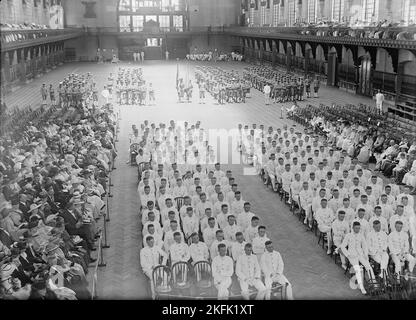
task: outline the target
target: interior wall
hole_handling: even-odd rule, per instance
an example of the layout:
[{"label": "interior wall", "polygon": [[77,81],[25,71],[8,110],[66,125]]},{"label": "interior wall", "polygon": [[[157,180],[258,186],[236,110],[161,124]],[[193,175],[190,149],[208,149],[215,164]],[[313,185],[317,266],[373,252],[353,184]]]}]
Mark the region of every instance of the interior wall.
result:
[{"label": "interior wall", "polygon": [[189,0],[190,27],[207,26],[223,26],[234,25],[238,23],[238,16],[240,13],[241,4],[241,0]]},{"label": "interior wall", "polygon": [[392,57],[389,54],[385,49],[379,48],[377,51],[377,56],[376,60],[377,62],[375,70],[378,71],[389,73],[395,73],[393,67],[392,61]]},{"label": "interior wall", "polygon": [[75,26],[98,27],[117,27],[117,8],[118,0],[105,0],[95,1],[95,4],[93,8],[97,18],[84,18],[85,10],[84,0],[65,0],[63,3],[65,15],[65,20],[66,26],[71,27]]},{"label": "interior wall", "polygon": [[407,50],[399,50],[399,63],[407,61],[412,61],[405,65],[404,73],[407,75],[409,75],[416,76],[416,56],[411,52]]},{"label": "interior wall", "polygon": [[34,5],[33,1],[26,1],[26,4],[23,4],[22,0],[4,0],[0,2],[0,19],[2,23],[17,24],[30,23],[34,23],[49,26],[49,5],[45,9],[42,2],[38,2],[37,6]]},{"label": "interior wall", "polygon": [[80,57],[84,57],[89,60],[94,60],[96,56],[98,48],[103,52],[105,57],[110,57],[112,54],[112,50],[117,53],[118,51],[118,44],[116,36],[103,36],[99,37],[93,36],[86,36],[76,39],[72,39],[65,42],[65,48],[74,48],[76,53],[76,59],[80,59]]},{"label": "interior wall", "polygon": [[189,41],[189,52],[194,53],[194,52],[199,53],[203,53],[211,51],[213,52],[216,48],[220,52],[224,52],[228,53],[232,51],[234,46],[240,46],[239,38],[223,35],[216,35],[214,36],[198,36],[192,37]]}]

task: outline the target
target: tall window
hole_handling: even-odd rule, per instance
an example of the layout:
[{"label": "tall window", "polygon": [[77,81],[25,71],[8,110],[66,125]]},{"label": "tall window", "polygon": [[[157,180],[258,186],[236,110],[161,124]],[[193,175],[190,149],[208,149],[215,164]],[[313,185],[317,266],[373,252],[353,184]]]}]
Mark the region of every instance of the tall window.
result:
[{"label": "tall window", "polygon": [[403,6],[402,17],[406,25],[416,22],[416,0],[404,0]]},{"label": "tall window", "polygon": [[170,19],[168,15],[163,15],[159,16],[159,25],[160,27],[166,29],[167,31],[170,26]]},{"label": "tall window", "polygon": [[332,20],[337,22],[341,22],[343,18],[344,8],[344,0],[332,0]]},{"label": "tall window", "polygon": [[143,31],[144,16],[140,15],[136,15],[138,16],[132,16],[133,26],[133,30],[134,32],[138,32]]},{"label": "tall window", "polygon": [[364,22],[368,22],[377,21],[378,17],[378,11],[377,13],[378,4],[378,0],[364,0],[363,3],[363,20]]},{"label": "tall window", "polygon": [[265,6],[261,6],[261,25],[262,27],[265,23],[266,25],[266,8]]},{"label": "tall window", "polygon": [[179,31],[182,32],[183,30],[183,16],[179,15],[175,15],[174,17],[173,15],[173,26],[175,29],[175,31]]},{"label": "tall window", "polygon": [[121,16],[120,14],[119,18],[120,26],[120,31],[123,32],[130,32],[131,30],[131,16]]},{"label": "tall window", "polygon": [[249,15],[249,25],[253,25],[254,23],[254,16],[255,4],[255,0],[251,0],[250,4]]},{"label": "tall window", "polygon": [[289,0],[288,7],[288,26],[292,26],[295,24],[296,20],[296,3],[295,5],[296,0]]},{"label": "tall window", "polygon": [[280,15],[280,4],[274,4],[273,7],[273,25],[274,27],[278,26]]},{"label": "tall window", "polygon": [[[308,22],[312,23],[316,22],[317,9],[318,1],[319,0],[309,0],[308,3]],[[336,1],[338,0],[334,0]]]}]

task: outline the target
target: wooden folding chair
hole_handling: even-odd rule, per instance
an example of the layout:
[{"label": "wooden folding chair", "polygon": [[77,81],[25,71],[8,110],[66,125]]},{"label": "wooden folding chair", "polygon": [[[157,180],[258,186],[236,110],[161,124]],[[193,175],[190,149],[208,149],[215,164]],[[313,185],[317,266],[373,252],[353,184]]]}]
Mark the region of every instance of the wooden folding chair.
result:
[{"label": "wooden folding chair", "polygon": [[160,297],[161,295],[165,295],[171,292],[172,292],[171,279],[171,270],[168,266],[164,265],[159,265],[154,268],[152,274],[152,296],[156,299]]}]

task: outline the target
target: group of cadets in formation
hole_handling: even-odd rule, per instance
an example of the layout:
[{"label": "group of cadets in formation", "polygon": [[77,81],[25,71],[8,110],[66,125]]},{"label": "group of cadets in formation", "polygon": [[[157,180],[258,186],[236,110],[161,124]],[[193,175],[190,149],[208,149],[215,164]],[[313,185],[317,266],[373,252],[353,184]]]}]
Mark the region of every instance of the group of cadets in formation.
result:
[{"label": "group of cadets in formation", "polygon": [[[153,123],[150,127],[147,121],[141,125],[140,137],[142,141],[136,163],[145,162],[141,180],[138,186],[144,248],[140,252],[143,273],[152,280],[152,270],[159,264],[161,258],[164,264],[169,256],[171,265],[180,260],[194,264],[199,261],[211,261],[213,279],[218,292],[218,297],[224,299],[228,297],[234,271],[238,278],[243,298],[249,298],[249,285],[258,289],[257,299],[270,299],[272,283],[287,284],[287,297],[292,298],[291,286],[283,274],[284,265],[280,254],[274,250],[273,245],[266,233],[266,227],[260,225],[260,218],[252,212],[250,202],[244,201],[230,169],[223,171],[215,159],[207,142],[198,144],[203,130],[198,123],[189,127],[180,126],[171,121],[168,130],[164,124],[157,128]],[[180,141],[183,133],[188,139],[195,142],[184,147],[189,155],[184,162],[175,156],[175,151],[171,151],[172,156],[161,158],[155,145],[158,142],[171,139],[169,132]],[[179,209],[174,200],[178,197],[183,197],[183,204]],[[175,145],[173,150],[183,150],[181,146]]]},{"label": "group of cadets in formation", "polygon": [[116,89],[117,97],[117,103],[123,105],[142,105],[146,104],[146,98],[149,105],[155,102],[155,94],[154,89],[152,83],[146,84],[146,81],[144,80],[143,73],[141,68],[123,68],[119,67],[117,75]]},{"label": "group of cadets in formation", "polygon": [[263,169],[268,179],[265,184],[270,183],[276,192],[279,186],[290,196],[289,201],[294,201],[306,214],[304,221],[310,228],[315,220],[319,231],[327,235],[329,255],[333,244],[340,255],[343,268],[347,268],[347,259],[356,271],[358,283],[362,292],[365,293],[359,264],[362,264],[370,276],[374,279],[374,273],[369,261],[369,257],[380,265],[380,277],[386,275],[390,256],[395,268],[395,274],[400,277],[403,262],[408,261],[408,272],[412,272],[415,265],[416,241],[416,222],[414,210],[414,198],[410,194],[410,188],[406,185],[403,191],[394,183],[384,184],[383,180],[365,167],[360,165],[357,159],[348,156],[346,151],[338,149],[323,139],[306,133],[296,132],[294,127],[278,129],[260,127],[260,137],[258,146],[253,146],[255,135],[259,130],[254,123],[252,128],[240,126],[242,151],[248,157],[253,157],[253,162],[259,174]]},{"label": "group of cadets in formation", "polygon": [[244,79],[249,82],[251,86],[264,93],[274,102],[279,102],[300,101],[304,100],[305,94],[307,98],[312,97],[311,92],[313,92],[313,97],[317,98],[320,87],[320,82],[317,77],[305,76],[299,76],[295,74],[289,74],[285,71],[281,70],[276,70],[266,66],[251,66],[245,68],[243,72]]},{"label": "group of cadets in formation", "polygon": [[242,79],[242,77],[235,71],[226,71],[218,67],[210,66],[197,66],[195,73],[199,88],[209,92],[219,104],[230,103],[244,103],[246,96],[250,91],[250,84]]},{"label": "group of cadets in formation", "polygon": [[67,75],[62,82],[59,83],[57,90],[58,96],[55,95],[55,90],[52,84],[50,84],[48,89],[47,84],[43,83],[40,90],[42,98],[42,102],[46,103],[49,97],[51,104],[63,106],[78,106],[86,99],[84,99],[90,92],[94,92],[93,93],[94,100],[98,100],[98,90],[95,83],[92,78],[92,74],[88,72],[89,73],[83,74],[76,74],[72,73]]}]

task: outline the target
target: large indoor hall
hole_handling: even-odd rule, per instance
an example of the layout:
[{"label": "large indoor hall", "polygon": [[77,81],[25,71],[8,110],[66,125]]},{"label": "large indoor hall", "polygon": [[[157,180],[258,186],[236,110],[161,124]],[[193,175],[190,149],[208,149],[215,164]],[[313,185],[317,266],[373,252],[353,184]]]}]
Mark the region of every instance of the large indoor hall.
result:
[{"label": "large indoor hall", "polygon": [[365,300],[411,300],[415,298],[416,230],[416,1],[403,1],[409,13],[390,4],[390,11],[380,10],[389,0],[365,1],[363,20],[349,16],[345,1],[226,0],[222,1],[182,0],[111,0],[78,2],[65,0],[15,1],[1,2],[1,59],[2,63],[0,133],[0,300]]}]

